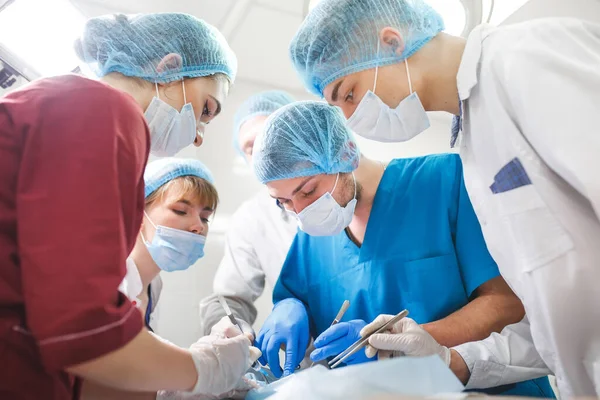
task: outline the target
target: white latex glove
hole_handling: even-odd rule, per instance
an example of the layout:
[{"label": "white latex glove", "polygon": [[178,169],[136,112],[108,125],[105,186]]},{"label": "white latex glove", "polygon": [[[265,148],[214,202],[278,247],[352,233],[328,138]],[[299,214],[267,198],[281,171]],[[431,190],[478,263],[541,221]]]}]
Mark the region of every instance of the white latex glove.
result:
[{"label": "white latex glove", "polygon": [[[225,332],[229,330],[233,325],[227,316],[225,316],[216,324],[212,327],[210,335],[214,335],[221,336],[225,335]],[[250,340],[254,341],[255,333],[253,329],[250,324],[241,319],[237,319],[238,324],[240,325],[242,329],[244,334],[248,335],[249,333],[251,336]]]},{"label": "white latex glove", "polygon": [[191,393],[218,396],[231,391],[239,385],[247,369],[260,357],[261,353],[257,348],[251,346],[249,335],[244,335],[225,317],[214,327],[211,335],[200,338],[190,349],[198,375],[198,380]]},{"label": "white latex glove", "polygon": [[[413,320],[409,318],[404,318],[392,325],[391,329],[384,333],[373,334],[370,338],[366,350],[366,355],[371,358],[378,354],[380,359],[390,358],[394,356],[426,356],[436,354],[449,366],[450,363],[451,353],[447,347],[439,345],[436,340]],[[362,337],[372,331],[375,327],[387,322],[393,318],[393,315],[379,315],[372,323],[364,327],[360,333]]]}]

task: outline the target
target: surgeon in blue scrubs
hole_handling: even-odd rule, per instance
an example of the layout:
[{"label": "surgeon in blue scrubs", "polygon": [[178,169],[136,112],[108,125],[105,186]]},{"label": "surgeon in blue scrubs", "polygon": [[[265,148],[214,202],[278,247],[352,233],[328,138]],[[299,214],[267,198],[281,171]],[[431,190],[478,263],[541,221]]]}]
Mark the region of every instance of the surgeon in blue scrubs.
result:
[{"label": "surgeon in blue scrubs", "polygon": [[[449,346],[485,338],[524,317],[523,306],[501,277],[496,264],[489,254],[463,182],[462,166],[458,155],[450,154],[392,160],[387,164],[371,160],[361,154],[338,109],[322,102],[296,102],[282,108],[270,117],[254,145],[253,166],[258,179],[268,187],[270,195],[298,220],[300,229],[289,252],[273,294],[274,308],[257,337],[257,343],[275,375],[281,375],[278,352],[284,346],[286,354],[284,376],[292,373],[302,360],[311,338],[315,338],[311,359],[316,362],[335,356],[359,338],[361,329],[380,314],[395,314],[404,309],[439,342]],[[544,378],[491,389],[491,393],[543,397],[554,397],[548,379]],[[329,327],[345,299],[351,303],[342,323]],[[347,365],[369,361],[363,350],[347,360]]]}]

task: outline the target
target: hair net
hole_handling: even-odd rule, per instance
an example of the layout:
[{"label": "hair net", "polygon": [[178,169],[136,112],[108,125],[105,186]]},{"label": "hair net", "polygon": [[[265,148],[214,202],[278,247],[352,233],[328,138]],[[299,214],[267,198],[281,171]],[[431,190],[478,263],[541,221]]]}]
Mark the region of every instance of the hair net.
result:
[{"label": "hair net", "polygon": [[239,131],[243,123],[252,118],[258,116],[268,116],[283,106],[294,102],[294,98],[286,92],[275,90],[271,91],[265,91],[254,95],[248,98],[240,107],[237,111],[234,118],[233,145],[241,153],[238,138],[239,140]]},{"label": "hair net", "polygon": [[[291,60],[305,85],[312,93],[323,96],[324,87],[339,78],[359,71],[400,62],[408,58],[445,28],[441,16],[422,0],[322,0],[308,15],[293,39],[289,48]],[[388,47],[381,46],[378,55],[378,45],[380,30],[386,27],[391,27],[399,30],[404,42],[404,51],[399,55]]]},{"label": "hair net", "polygon": [[255,174],[260,182],[264,184],[271,181],[322,174],[329,174],[349,172],[353,171],[358,165],[360,154],[352,133],[346,126],[344,117],[338,108],[321,102],[308,101],[294,103],[281,108],[269,117],[262,133],[258,135],[254,146],[253,157],[253,166]]},{"label": "hair net", "polygon": [[197,160],[193,159],[186,159],[170,157],[171,158],[162,158],[147,165],[144,173],[145,189],[145,197],[147,197],[163,185],[174,179],[185,176],[195,176],[203,179],[214,185],[214,180],[211,172],[204,164]]},{"label": "hair net", "polygon": [[[237,59],[221,33],[214,27],[191,15],[179,13],[158,13],[150,14],[104,16],[88,20],[81,38],[76,41],[75,48],[80,59],[87,64],[100,77],[112,72],[118,72],[131,77],[137,77],[153,82],[168,82],[188,78],[209,76],[219,73],[225,74],[233,83],[237,69]],[[167,63],[161,63],[164,57],[173,54]]]}]

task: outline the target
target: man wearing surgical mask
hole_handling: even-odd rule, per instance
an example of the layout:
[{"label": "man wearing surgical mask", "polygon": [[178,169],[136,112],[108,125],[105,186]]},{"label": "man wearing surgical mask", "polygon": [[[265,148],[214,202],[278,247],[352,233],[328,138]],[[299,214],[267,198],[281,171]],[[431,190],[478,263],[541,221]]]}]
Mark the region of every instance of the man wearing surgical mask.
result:
[{"label": "man wearing surgical mask", "polygon": [[[263,350],[263,361],[268,362],[274,374],[281,374],[278,358],[279,347],[284,346],[286,351],[284,375],[292,373],[301,360],[311,337],[315,339],[311,360],[319,362],[340,353],[360,337],[361,329],[381,313],[395,314],[404,309],[440,342],[457,344],[484,337],[524,318],[523,306],[500,276],[496,264],[489,254],[463,182],[460,158],[453,154],[393,160],[388,163],[377,162],[361,155],[341,113],[334,107],[318,102],[299,102],[283,107],[270,117],[254,148],[254,170],[258,179],[267,186],[269,191],[298,222],[300,229],[291,248],[274,291],[274,309],[257,336],[256,345]],[[553,397],[547,378],[492,389],[492,393],[545,397]],[[342,323],[329,327],[345,299],[351,301]],[[369,361],[363,349],[347,360],[346,365]]]},{"label": "man wearing surgical mask", "polygon": [[[600,256],[600,192],[597,175],[600,146],[597,115],[600,96],[600,25],[583,19],[549,18],[498,27],[483,24],[473,29],[466,38],[447,34],[442,16],[425,0],[323,0],[308,14],[289,45],[290,58],[307,89],[342,109],[355,133],[378,141],[404,141],[419,134],[427,125],[427,112],[446,112],[455,116],[448,138],[451,145],[459,148],[464,168],[465,183],[489,249],[508,284],[523,302],[528,316],[519,324],[484,340],[452,349],[452,363],[459,378],[470,390],[550,374],[556,375],[560,398],[600,396],[600,293],[596,283],[600,278],[598,264]],[[407,321],[395,326],[383,350],[424,357],[441,346]],[[375,337],[371,344],[377,347],[383,344]]]}]

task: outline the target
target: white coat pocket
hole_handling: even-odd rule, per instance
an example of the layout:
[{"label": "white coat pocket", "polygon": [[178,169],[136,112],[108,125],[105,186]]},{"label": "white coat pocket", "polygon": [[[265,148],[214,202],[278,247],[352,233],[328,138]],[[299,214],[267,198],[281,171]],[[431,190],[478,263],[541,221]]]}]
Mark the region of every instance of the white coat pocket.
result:
[{"label": "white coat pocket", "polygon": [[510,248],[514,250],[513,259],[516,263],[515,267],[522,272],[530,272],[544,265],[567,252],[573,248],[573,242],[569,234],[547,206],[537,192],[534,185],[530,184],[521,187],[494,195],[499,213],[498,222],[503,228],[495,231],[509,233],[511,237],[502,239],[512,242]]}]

